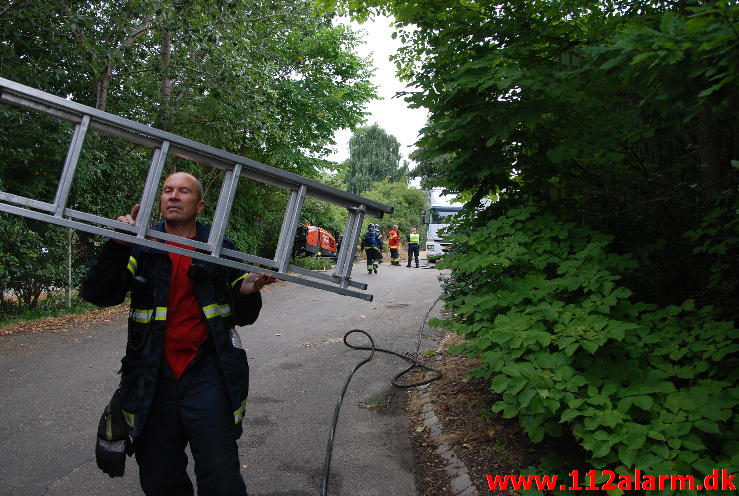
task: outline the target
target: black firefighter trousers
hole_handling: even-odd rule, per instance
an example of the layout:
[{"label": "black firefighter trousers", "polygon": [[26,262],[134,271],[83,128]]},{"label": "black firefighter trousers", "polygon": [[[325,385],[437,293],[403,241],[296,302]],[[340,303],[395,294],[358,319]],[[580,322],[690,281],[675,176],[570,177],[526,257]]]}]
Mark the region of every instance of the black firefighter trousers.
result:
[{"label": "black firefighter trousers", "polygon": [[415,266],[419,268],[419,245],[415,244],[416,245],[408,244],[408,260],[407,267],[411,267],[412,260],[415,256]]},{"label": "black firefighter trousers", "polygon": [[193,496],[193,486],[186,471],[188,460],[184,449],[189,442],[192,453],[199,496],[246,496],[247,492],[241,475],[237,443],[238,433],[224,383],[213,351],[206,352],[202,350],[178,380],[163,357],[155,397],[143,430],[135,442],[135,452],[142,489],[147,496]]}]

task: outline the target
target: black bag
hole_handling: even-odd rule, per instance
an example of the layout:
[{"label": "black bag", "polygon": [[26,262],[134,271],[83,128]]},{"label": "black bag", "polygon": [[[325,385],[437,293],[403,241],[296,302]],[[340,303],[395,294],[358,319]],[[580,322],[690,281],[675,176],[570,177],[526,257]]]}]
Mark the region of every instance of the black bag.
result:
[{"label": "black bag", "polygon": [[133,452],[126,425],[121,410],[121,391],[118,387],[104,410],[99,421],[95,451],[97,466],[105,473],[112,477],[120,477],[124,475],[126,455],[130,456]]}]

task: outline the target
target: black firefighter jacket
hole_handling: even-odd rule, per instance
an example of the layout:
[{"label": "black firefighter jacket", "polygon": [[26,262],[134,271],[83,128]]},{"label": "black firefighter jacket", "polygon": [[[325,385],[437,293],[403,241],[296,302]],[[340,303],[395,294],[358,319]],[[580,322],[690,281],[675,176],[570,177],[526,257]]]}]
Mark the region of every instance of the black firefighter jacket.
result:
[{"label": "black firefighter jacket", "polygon": [[[100,306],[110,306],[122,303],[127,292],[131,290],[131,304],[128,321],[128,338],[125,356],[122,360],[122,412],[132,438],[136,438],[141,431],[153,400],[160,363],[163,353],[171,263],[167,252],[146,247],[121,245],[111,240],[104,244],[97,260],[84,279],[80,291],[81,298]],[[236,431],[240,433],[248,390],[249,371],[245,351],[232,345],[230,331],[234,326],[252,324],[258,317],[262,303],[260,294],[241,295],[239,291],[241,280],[246,274],[235,269],[223,267],[194,259],[190,273],[194,280],[196,296],[202,308],[210,330],[210,341],[214,347],[230,399]],[[196,241],[207,242],[210,228],[197,223]],[[233,243],[225,238],[223,248],[233,249]],[[165,226],[161,223],[153,228],[162,231]]]}]

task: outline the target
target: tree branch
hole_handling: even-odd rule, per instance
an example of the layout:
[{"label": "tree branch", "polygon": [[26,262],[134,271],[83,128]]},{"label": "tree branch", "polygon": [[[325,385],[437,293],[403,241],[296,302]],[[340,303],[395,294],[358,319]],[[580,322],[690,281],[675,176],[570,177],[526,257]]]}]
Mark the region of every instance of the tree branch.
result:
[{"label": "tree branch", "polygon": [[7,5],[4,8],[0,9],[0,16],[4,15],[4,14],[13,9],[21,8],[26,1],[27,0],[17,0],[15,3],[11,2]]}]

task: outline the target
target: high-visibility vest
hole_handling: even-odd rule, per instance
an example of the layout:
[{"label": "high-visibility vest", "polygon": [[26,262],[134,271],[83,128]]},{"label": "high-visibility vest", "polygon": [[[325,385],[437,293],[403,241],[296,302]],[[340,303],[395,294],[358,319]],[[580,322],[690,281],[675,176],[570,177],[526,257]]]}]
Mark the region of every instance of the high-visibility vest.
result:
[{"label": "high-visibility vest", "polygon": [[398,248],[399,246],[399,237],[396,230],[392,230],[389,232],[388,247],[391,248]]},{"label": "high-visibility vest", "polygon": [[409,243],[412,244],[419,244],[420,240],[420,235],[416,233],[411,233],[409,236]]}]

